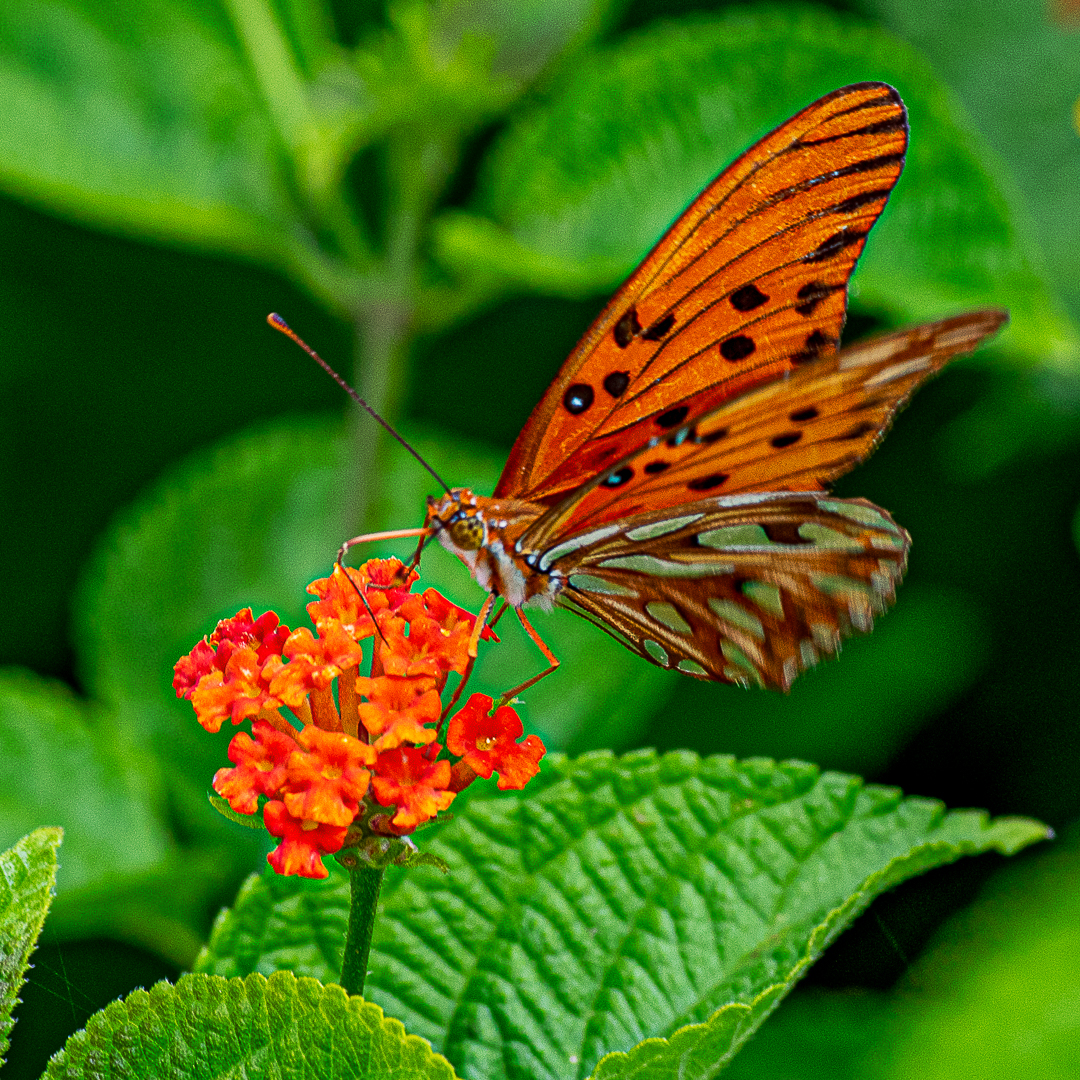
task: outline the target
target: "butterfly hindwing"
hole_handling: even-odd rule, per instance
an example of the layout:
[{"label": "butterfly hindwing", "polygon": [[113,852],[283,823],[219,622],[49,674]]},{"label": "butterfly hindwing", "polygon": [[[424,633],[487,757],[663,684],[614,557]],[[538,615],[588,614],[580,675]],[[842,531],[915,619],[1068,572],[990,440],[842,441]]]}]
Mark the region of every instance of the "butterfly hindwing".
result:
[{"label": "butterfly hindwing", "polygon": [[736,160],[691,205],[609,303],[560,370],[516,442],[494,495],[549,503],[658,435],[664,436],[750,386],[774,379],[804,362],[834,352],[843,325],[848,278],[902,168],[907,142],[906,112],[894,88],[875,82],[839,89],[795,115]]},{"label": "butterfly hindwing", "polygon": [[910,538],[886,513],[864,500],[840,500],[812,492],[785,492],[706,500],[681,507],[678,515],[646,514],[578,538],[581,546],[564,551],[548,567],[567,579],[557,603],[589,619],[652,663],[706,679],[787,689],[798,673],[839,648],[840,638],[853,630],[870,631],[873,617],[886,609],[905,567]]}]

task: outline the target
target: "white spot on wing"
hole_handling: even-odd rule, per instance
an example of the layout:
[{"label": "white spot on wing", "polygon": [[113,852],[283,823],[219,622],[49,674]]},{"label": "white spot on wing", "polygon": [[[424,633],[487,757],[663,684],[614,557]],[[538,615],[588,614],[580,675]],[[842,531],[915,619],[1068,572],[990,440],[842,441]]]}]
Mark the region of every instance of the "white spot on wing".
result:
[{"label": "white spot on wing", "polygon": [[633,541],[644,541],[666,535],[701,519],[705,514],[699,513],[666,519],[629,529],[626,533],[627,538]]},{"label": "white spot on wing", "polygon": [[565,555],[620,532],[623,527],[619,524],[612,524],[586,533],[575,536],[549,549],[543,553],[539,563],[539,570],[546,572],[553,562]]},{"label": "white spot on wing", "polygon": [[886,368],[866,380],[863,385],[868,388],[874,388],[878,386],[913,373],[929,369],[931,365],[931,358],[927,356],[922,356]]}]

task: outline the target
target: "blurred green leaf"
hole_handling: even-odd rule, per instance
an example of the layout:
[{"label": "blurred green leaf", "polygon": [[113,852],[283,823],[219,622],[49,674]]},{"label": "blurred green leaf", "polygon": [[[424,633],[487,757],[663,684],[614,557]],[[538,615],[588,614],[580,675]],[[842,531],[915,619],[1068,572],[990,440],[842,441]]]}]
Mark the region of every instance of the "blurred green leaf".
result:
[{"label": "blurred green leaf", "polygon": [[870,1080],[871,1073],[866,1069],[866,1059],[882,1038],[889,1021],[889,998],[885,995],[855,990],[835,992],[802,987],[784,1001],[763,1029],[743,1050],[725,1074],[725,1080]]},{"label": "blurred green leaf", "polygon": [[0,672],[0,734],[4,747],[0,778],[0,843],[7,843],[43,822],[58,822],[65,830],[64,853],[57,882],[57,898],[49,925],[50,936],[65,938],[107,935],[142,945],[184,964],[191,961],[208,899],[229,879],[228,862],[216,851],[178,853],[171,843],[161,789],[161,769],[144,744],[119,734],[106,711],[86,706],[64,686],[15,668]]},{"label": "blurred green leaf", "polygon": [[1080,186],[1080,132],[1075,110],[1080,87],[1080,27],[1067,2],[1034,5],[1025,0],[985,0],[975,6],[963,0],[868,0],[867,5],[889,28],[923,51],[949,84],[995,152],[1002,157],[1023,196],[1054,281],[1069,302],[1074,318],[1080,317],[1080,221],[1076,213]]},{"label": "blurred green leaf", "polygon": [[944,1080],[962,1076],[991,1076],[1005,1080],[1064,1080],[1080,1075],[1080,830],[1075,826],[1066,842],[1017,868],[1008,868],[998,875],[974,904],[945,925],[897,989],[890,1007],[890,1024],[868,1058],[864,1076],[889,1080],[917,1076],[925,1080]]},{"label": "blurred green leaf", "polygon": [[[209,940],[200,953],[193,968],[195,972],[232,977],[258,973],[264,975],[283,970],[329,983],[339,980],[350,907],[349,873],[333,859],[325,860],[330,876],[322,880],[280,876],[269,868],[245,881],[232,906],[219,913]],[[389,873],[402,873],[396,868]]]},{"label": "blurred green leaf", "polygon": [[[643,1039],[666,1038],[598,1068],[597,1076],[622,1076],[645,1063],[667,1075],[673,1062],[697,1061],[700,1076],[750,1034],[819,953],[877,894],[928,868],[983,850],[1013,851],[1047,835],[1039,823],[967,812],[947,814],[940,805],[799,763],[640,752],[621,758],[596,753],[574,760],[550,756],[524,793],[475,788],[454,819],[425,833],[423,845],[449,862],[451,874],[388,872],[375,931],[367,994],[447,1054],[464,1076],[547,1077],[581,1075],[608,1051],[629,1050]],[[260,878],[250,880],[232,911],[221,916],[199,966],[202,971],[238,975],[297,963],[325,980],[338,977],[341,942],[328,949],[328,928],[345,923],[348,878],[337,871],[325,885]],[[281,950],[275,943],[291,919]]]},{"label": "blurred green leaf", "polygon": [[232,980],[195,975],[183,976],[175,986],[160,982],[149,991],[139,990],[92,1017],[85,1030],[75,1034],[49,1065],[45,1078],[90,1078],[105,1075],[140,1077],[170,1076],[182,1080],[228,1076],[320,1077],[324,1080],[361,1076],[367,1080],[453,1080],[453,1069],[421,1039],[406,1033],[399,1022],[386,1018],[377,1006],[346,995],[339,987],[323,987],[313,981],[281,973],[268,980],[258,975]]},{"label": "blurred green leaf", "polygon": [[650,732],[666,750],[686,743],[740,754],[783,752],[837,768],[873,774],[883,770],[928,718],[938,714],[976,682],[989,659],[989,634],[982,614],[964,594],[941,588],[902,586],[895,608],[876,621],[873,635],[847,640],[840,656],[801,676],[788,694],[770,694],[683,680]]},{"label": "blurred green leaf", "polygon": [[8,844],[43,823],[56,823],[65,829],[64,856],[58,877],[58,888],[62,895],[133,875],[163,860],[168,844],[158,808],[153,772],[148,776],[138,753],[120,744],[101,713],[93,713],[63,685],[14,668],[0,672],[0,732],[4,749],[0,782],[0,844]]},{"label": "blurred green leaf", "polygon": [[432,4],[433,17],[438,37],[449,41],[470,37],[490,40],[494,48],[494,68],[522,84],[538,75],[543,67],[561,54],[591,39],[608,26],[627,0],[439,0]]},{"label": "blurred green leaf", "polygon": [[274,134],[265,110],[249,81],[224,14],[207,3],[141,3],[121,8],[66,0],[7,0],[0,8],[0,96],[6,120],[0,132],[0,183],[9,193],[91,224],[127,233],[206,246],[267,260],[290,231],[291,211],[276,158]]},{"label": "blurred green leaf", "polygon": [[[630,270],[685,205],[727,162],[779,122],[817,97],[846,83],[879,78],[897,85],[909,108],[913,135],[905,173],[868,246],[852,292],[863,306],[897,319],[936,317],[965,305],[1009,306],[1014,320],[1006,341],[1012,352],[1033,359],[1076,357],[1077,334],[1041,276],[1039,258],[1006,182],[970,125],[958,113],[948,92],[916,52],[880,30],[822,8],[792,7],[737,9],[718,16],[655,26],[587,56],[534,107],[523,112],[494,147],[471,218],[458,215],[440,222],[441,257],[462,274],[506,275],[517,260],[524,269],[503,287],[558,283],[558,262],[563,264],[561,292],[581,293],[583,268]],[[590,288],[612,287],[617,279],[608,273],[591,281]],[[497,228],[475,221],[481,212],[497,223]]]},{"label": "blurred green leaf", "polygon": [[51,902],[57,867],[56,852],[62,837],[62,830],[54,827],[37,829],[0,855],[0,1066],[10,1045],[9,1036],[14,1022],[12,1016],[29,961]]}]

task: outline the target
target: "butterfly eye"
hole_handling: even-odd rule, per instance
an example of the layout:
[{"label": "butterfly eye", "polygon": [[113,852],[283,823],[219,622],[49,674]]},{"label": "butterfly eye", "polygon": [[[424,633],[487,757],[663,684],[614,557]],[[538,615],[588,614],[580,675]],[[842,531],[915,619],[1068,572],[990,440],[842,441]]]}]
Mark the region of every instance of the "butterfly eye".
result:
[{"label": "butterfly eye", "polygon": [[448,527],[452,539],[455,545],[462,550],[471,551],[479,549],[483,545],[485,532],[482,519],[474,516],[460,518],[452,522]]}]

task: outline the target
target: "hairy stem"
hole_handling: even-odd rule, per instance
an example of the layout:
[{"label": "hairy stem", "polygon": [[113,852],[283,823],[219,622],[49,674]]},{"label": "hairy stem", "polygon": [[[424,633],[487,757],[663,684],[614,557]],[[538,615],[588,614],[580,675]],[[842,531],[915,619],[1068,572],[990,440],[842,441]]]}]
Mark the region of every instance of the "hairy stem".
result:
[{"label": "hairy stem", "polygon": [[350,911],[340,983],[349,995],[362,995],[366,978],[371,942],[379,895],[385,871],[382,867],[376,868],[363,863],[349,867],[351,890]]}]

